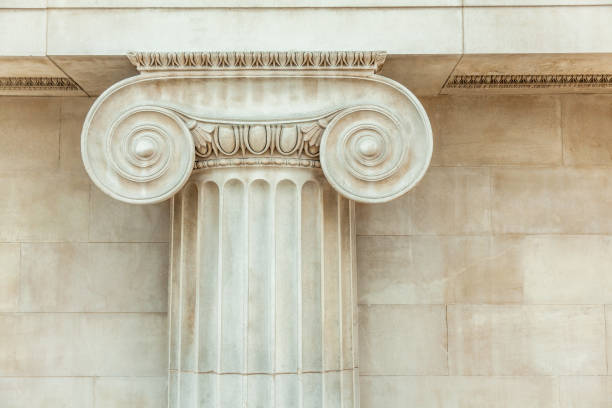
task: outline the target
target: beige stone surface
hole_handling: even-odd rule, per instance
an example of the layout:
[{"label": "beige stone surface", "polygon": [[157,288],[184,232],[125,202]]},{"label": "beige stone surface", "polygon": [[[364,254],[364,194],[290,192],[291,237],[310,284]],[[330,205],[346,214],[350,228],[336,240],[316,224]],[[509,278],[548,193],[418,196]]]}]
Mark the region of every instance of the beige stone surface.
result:
[{"label": "beige stone surface", "polygon": [[13,170],[52,170],[58,168],[60,129],[59,125],[60,105],[57,100],[50,98],[22,98],[10,97],[8,98],[0,98],[0,138],[2,145],[0,152],[0,171]]},{"label": "beige stone surface", "polygon": [[[489,213],[490,191],[488,170],[481,168],[431,168],[420,184],[410,194],[413,200],[409,213],[411,228],[411,233],[440,234],[482,233],[489,231],[490,227]],[[398,220],[389,219],[392,223]]]},{"label": "beige stone surface", "polygon": [[88,229],[89,183],[85,176],[64,173],[0,172],[0,194],[3,198],[0,202],[0,241],[86,241]]},{"label": "beige stone surface", "polygon": [[112,85],[124,79],[138,74],[135,68],[124,55],[94,56],[64,56],[59,55],[48,57],[68,75],[79,84],[80,87],[90,96],[95,96],[99,95]]},{"label": "beige stone surface", "polygon": [[564,233],[571,234],[594,233],[612,233],[612,223],[609,216],[610,208],[609,204],[612,200],[612,186],[608,183],[609,171],[605,169],[585,169],[556,167],[531,169],[523,168],[499,168],[492,171],[492,222],[493,230],[498,233]]},{"label": "beige stone surface", "polygon": [[[77,85],[55,64],[46,56],[35,56],[21,55],[16,50],[13,55],[19,56],[0,56],[0,96],[67,96],[71,95],[78,96],[85,96],[85,93],[79,89]],[[14,85],[18,78],[21,86]],[[0,4],[0,17],[2,12]]]},{"label": "beige stone surface", "polygon": [[474,376],[470,377],[452,376],[361,376],[361,408],[395,407],[458,408],[558,408],[559,379],[551,376],[495,377]]},{"label": "beige stone surface", "polygon": [[418,186],[403,196],[389,203],[373,205],[357,205],[357,212],[359,221],[357,233],[361,235],[441,234],[464,234],[485,233],[490,230],[490,191],[489,168],[431,167]]},{"label": "beige stone surface", "polygon": [[94,399],[96,407],[131,408],[163,408],[167,407],[167,378],[165,377],[128,377],[108,378],[100,377],[94,379]]},{"label": "beige stone surface", "polygon": [[560,102],[557,98],[548,96],[487,96],[475,97],[453,96],[424,99],[424,104],[430,116],[435,139],[432,165],[454,166],[459,165],[533,165],[560,164],[562,159],[562,145],[560,123]]},{"label": "beige stone surface", "polygon": [[453,6],[458,7],[463,5],[467,7],[480,6],[536,6],[583,5],[608,5],[612,4],[609,0],[465,0],[462,4],[461,0],[317,0],[313,1],[299,0],[259,0],[255,1],[243,0],[5,0],[0,4],[0,8],[43,8],[47,7],[60,8],[133,8],[159,7],[166,8],[219,7],[236,8],[245,7],[249,8],[258,7],[446,7]]},{"label": "beige stone surface", "polygon": [[46,53],[46,11],[38,9],[0,9],[0,45],[0,56],[14,56],[18,55],[33,56],[44,56]]},{"label": "beige stone surface", "polygon": [[471,305],[448,305],[448,344],[449,370],[451,375],[601,375],[606,373],[605,326],[603,306],[493,306]]},{"label": "beige stone surface", "polygon": [[27,56],[13,57],[3,56],[5,57],[0,57],[0,77],[66,77],[65,73],[52,63],[48,57],[44,56],[26,57]]},{"label": "beige stone surface", "polygon": [[514,236],[361,236],[357,239],[359,302],[363,304],[481,304],[607,304],[612,303],[611,295],[612,287],[609,271],[612,266],[612,242],[608,235],[516,235]]},{"label": "beige stone surface", "polygon": [[473,303],[520,303],[523,298],[523,269],[514,266],[513,243],[508,239],[477,236],[359,236],[357,243],[358,265],[359,302],[363,304],[416,304]]},{"label": "beige stone surface", "polygon": [[3,408],[57,408],[94,408],[93,393],[93,378],[82,378],[68,377],[52,378],[32,377],[30,378],[0,378],[0,399]]},{"label": "beige stone surface", "polygon": [[380,75],[386,76],[400,83],[408,88],[417,96],[432,95],[438,95],[442,87],[457,64],[461,56],[457,55],[389,55],[386,60]]},{"label": "beige stone surface", "polygon": [[[204,43],[210,51],[240,50],[285,50],[308,49],[333,50],[339,49],[354,50],[370,50],[383,49],[391,53],[409,53],[452,54],[461,52],[461,9],[454,7],[426,8],[356,8],[332,9],[328,8],[266,9],[191,9],[189,13],[179,9],[169,9],[161,11],[157,9],[48,9],[47,14],[47,52],[51,55],[122,55],[131,50],[170,50],[201,51]],[[133,21],[139,21],[138,30],[133,29]],[[338,27],[342,27],[343,35],[337,35]],[[228,34],[220,36],[221,32]]]},{"label": "beige stone surface", "polygon": [[609,272],[612,267],[612,241],[608,235],[542,235],[520,236],[359,236],[357,243],[359,283],[359,303],[366,304],[436,304],[450,303],[477,304],[481,303],[494,304],[520,303],[531,304],[612,304],[612,279]]},{"label": "beige stone surface", "polygon": [[489,74],[500,75],[534,74],[553,75],[588,74],[600,74],[608,71],[612,58],[612,53],[580,53],[576,54],[564,52],[562,53],[540,53],[518,54],[468,54],[462,55],[461,59],[453,71],[453,75],[485,75]]},{"label": "beige stone surface", "polygon": [[[432,7],[461,6],[461,0],[47,0],[48,7],[69,8],[111,7],[116,8],[149,7],[163,7],[167,8],[182,7],[222,7],[226,8],[245,7],[249,8],[266,7],[389,7],[393,6],[404,7]],[[34,3],[38,0],[28,0]]]},{"label": "beige stone surface", "polygon": [[515,252],[516,268],[520,268],[524,275],[524,303],[545,304],[601,304],[612,303],[612,278],[609,272],[612,267],[612,240],[610,236],[590,235],[580,235],[542,236],[538,235],[525,237],[519,240]]},{"label": "beige stone surface", "polygon": [[445,238],[431,237],[386,236],[359,236],[357,240],[358,300],[360,304],[410,304],[414,303],[435,304],[442,304],[445,300],[445,291],[447,279],[447,261],[441,242]]},{"label": "beige stone surface", "polygon": [[89,217],[90,227],[89,239],[93,242],[168,242],[170,223],[170,214],[169,201],[150,205],[138,205],[122,203],[109,197],[92,185],[91,190],[91,209]]},{"label": "beige stone surface", "polygon": [[[611,342],[612,336],[612,305],[606,305],[605,308],[606,330],[607,355],[610,355],[612,351],[612,340]],[[608,372],[610,372],[612,367],[612,361],[608,360],[607,363],[608,368]]]},{"label": "beige stone surface", "polygon": [[560,408],[607,408],[612,406],[612,377],[608,376],[562,376],[560,379]]},{"label": "beige stone surface", "polygon": [[514,6],[574,6],[597,5],[612,5],[611,0],[464,0],[464,6],[505,6],[509,7]]},{"label": "beige stone surface", "polygon": [[437,304],[450,303],[477,304],[481,303],[494,304],[520,303],[533,304],[611,304],[612,281],[609,272],[612,267],[612,242],[609,236],[593,235],[536,235],[527,236],[359,236],[357,243],[359,283],[359,302],[363,304]]},{"label": "beige stone surface", "polygon": [[612,127],[612,95],[585,95],[583,96],[564,96],[562,100],[563,108],[564,162],[569,165],[612,165],[612,139],[609,132]]},{"label": "beige stone surface", "polygon": [[360,374],[365,375],[448,375],[447,358],[446,311],[445,306],[423,305],[409,306],[405,305],[364,305],[359,307],[359,332]]},{"label": "beige stone surface", "polygon": [[[515,258],[514,253],[514,239],[506,237],[483,237],[457,238],[448,238],[450,251],[448,253],[449,267],[454,266],[458,269],[450,269],[451,273],[448,278],[448,283],[446,291],[446,303],[481,304],[512,304],[521,303],[524,299],[524,274],[522,269],[514,267]],[[481,255],[480,259],[475,257],[475,255]]]},{"label": "beige stone surface", "polygon": [[167,308],[168,250],[167,244],[93,244],[41,243],[39,244],[22,244],[21,277],[21,294],[20,311],[25,312],[165,312]]},{"label": "beige stone surface", "polygon": [[61,99],[60,134],[60,150],[59,155],[60,165],[60,169],[78,173],[85,174],[80,152],[80,137],[83,123],[86,115],[90,107],[93,102],[93,98],[71,97]]},{"label": "beige stone surface", "polygon": [[20,313],[18,314],[0,314],[0,362],[0,377],[38,376],[163,376],[166,372],[167,356],[166,314],[114,314],[110,313],[94,314],[70,313]]},{"label": "beige stone surface", "polygon": [[[357,234],[366,235],[400,235],[409,234],[412,228],[410,223],[409,214],[412,204],[414,191],[388,203],[378,204],[356,204],[356,217],[359,221],[357,225]],[[425,175],[425,179],[422,183],[429,177]]]},{"label": "beige stone surface", "polygon": [[18,306],[19,298],[20,272],[20,245],[17,243],[0,243],[0,312],[16,311]]},{"label": "beige stone surface", "polygon": [[47,0],[5,0],[0,4],[0,8],[45,8],[47,5]]},{"label": "beige stone surface", "polygon": [[464,25],[464,53],[581,53],[610,52],[609,44],[605,41],[596,41],[595,38],[612,38],[612,25],[608,24],[612,17],[612,6],[576,6],[572,7],[471,7],[463,9]]}]

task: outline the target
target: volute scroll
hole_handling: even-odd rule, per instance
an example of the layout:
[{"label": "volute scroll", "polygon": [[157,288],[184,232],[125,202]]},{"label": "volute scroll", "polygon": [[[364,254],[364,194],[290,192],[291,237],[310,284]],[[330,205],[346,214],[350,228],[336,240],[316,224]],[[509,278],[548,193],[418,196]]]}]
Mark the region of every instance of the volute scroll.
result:
[{"label": "volute scroll", "polygon": [[362,106],[346,109],[334,118],[325,131],[320,151],[321,166],[330,184],[342,195],[355,201],[367,203],[387,202],[403,194],[415,186],[424,175],[429,165],[433,147],[431,128],[427,118],[419,104],[419,115],[401,119],[395,114],[381,106]]},{"label": "volute scroll", "polygon": [[120,114],[101,137],[90,137],[88,132],[89,117],[82,133],[82,154],[86,169],[93,181],[101,190],[120,201],[136,204],[148,204],[167,200],[183,187],[192,172],[195,151],[192,137],[183,120],[174,112],[159,106],[144,105],[131,108]]}]

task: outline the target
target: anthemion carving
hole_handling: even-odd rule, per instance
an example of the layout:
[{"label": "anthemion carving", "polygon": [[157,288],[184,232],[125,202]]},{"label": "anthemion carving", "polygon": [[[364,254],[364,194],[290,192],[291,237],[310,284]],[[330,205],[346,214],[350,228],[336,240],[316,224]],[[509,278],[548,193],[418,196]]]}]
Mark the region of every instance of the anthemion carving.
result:
[{"label": "anthemion carving", "polygon": [[433,149],[430,123],[419,101],[402,85],[375,74],[385,57],[381,52],[254,52],[250,53],[134,53],[129,56],[142,73],[112,86],[92,105],[82,131],[82,156],[89,175],[98,187],[119,201],[144,204],[172,199],[172,238],[169,298],[169,408],[284,408],[359,407],[358,381],[354,201],[372,203],[388,201],[408,191],[425,175]]},{"label": "anthemion carving", "polygon": [[612,75],[608,74],[573,74],[569,75],[541,74],[526,74],[522,75],[508,74],[499,74],[497,75],[458,75],[452,76],[446,84],[444,88],[560,88],[564,87],[573,88],[598,87],[605,88],[612,87]]},{"label": "anthemion carving", "polygon": [[379,71],[385,59],[385,52],[355,51],[325,52],[309,51],[287,51],[285,52],[175,52],[171,53],[163,52],[136,52],[128,54],[129,59],[140,71],[161,70],[177,70],[214,69],[218,68],[247,70],[254,69],[274,69],[278,70],[289,69],[307,70],[312,69],[361,69]]},{"label": "anthemion carving", "polygon": [[77,91],[80,89],[72,79],[63,77],[0,77],[0,91],[5,90],[48,90],[71,91]]}]

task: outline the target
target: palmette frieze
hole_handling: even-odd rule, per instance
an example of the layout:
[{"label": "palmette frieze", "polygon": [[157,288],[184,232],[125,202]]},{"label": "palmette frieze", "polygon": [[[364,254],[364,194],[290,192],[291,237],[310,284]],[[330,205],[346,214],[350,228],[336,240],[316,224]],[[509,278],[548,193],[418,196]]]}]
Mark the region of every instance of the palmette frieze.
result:
[{"label": "palmette frieze", "polygon": [[283,51],[275,52],[254,51],[250,52],[128,52],[129,61],[141,71],[201,70],[212,69],[269,69],[290,70],[294,69],[307,70],[332,69],[336,70],[343,69],[368,70],[376,73],[381,69],[386,57],[386,53],[379,51]]}]

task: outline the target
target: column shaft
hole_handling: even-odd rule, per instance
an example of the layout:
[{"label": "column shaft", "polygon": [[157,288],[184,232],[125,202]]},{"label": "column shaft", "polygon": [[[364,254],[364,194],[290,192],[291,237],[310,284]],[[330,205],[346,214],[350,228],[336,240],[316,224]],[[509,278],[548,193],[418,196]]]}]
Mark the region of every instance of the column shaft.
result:
[{"label": "column shaft", "polygon": [[243,167],[210,169],[194,173],[185,188],[173,197],[172,257],[170,282],[169,335],[169,408],[311,408],[358,407],[358,374],[356,354],[356,282],[354,262],[354,207],[352,202],[342,197],[327,183],[320,169],[304,168]]}]

